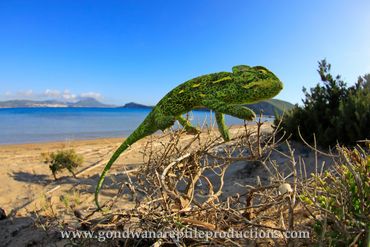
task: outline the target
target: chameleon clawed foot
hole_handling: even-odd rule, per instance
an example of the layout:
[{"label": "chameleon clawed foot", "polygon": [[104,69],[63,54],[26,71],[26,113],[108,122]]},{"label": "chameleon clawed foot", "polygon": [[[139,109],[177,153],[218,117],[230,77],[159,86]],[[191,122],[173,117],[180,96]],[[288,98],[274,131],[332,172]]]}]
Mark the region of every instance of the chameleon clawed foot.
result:
[{"label": "chameleon clawed foot", "polygon": [[256,115],[253,111],[249,114],[251,115],[247,115],[245,118],[244,116],[244,120],[251,121],[253,121],[256,117]]},{"label": "chameleon clawed foot", "polygon": [[186,119],[184,118],[180,115],[176,117],[179,122],[184,128],[188,135],[189,134],[196,135],[200,133],[201,131],[196,128],[197,127],[192,126],[190,122]]},{"label": "chameleon clawed foot", "polygon": [[202,132],[198,129],[194,127],[189,127],[185,128],[187,134],[196,135],[201,133]]}]

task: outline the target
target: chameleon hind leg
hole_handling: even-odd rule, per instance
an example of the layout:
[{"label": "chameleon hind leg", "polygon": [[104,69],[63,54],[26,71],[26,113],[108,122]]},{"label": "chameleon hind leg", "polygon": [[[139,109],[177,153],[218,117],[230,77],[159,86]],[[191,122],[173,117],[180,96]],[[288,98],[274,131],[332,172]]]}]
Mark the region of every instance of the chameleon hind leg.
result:
[{"label": "chameleon hind leg", "polygon": [[215,114],[216,120],[218,127],[218,129],[222,137],[225,141],[229,141],[230,139],[229,130],[225,122],[224,114],[217,112]]},{"label": "chameleon hind leg", "polygon": [[175,118],[179,121],[179,122],[185,129],[187,133],[192,134],[198,134],[200,132],[196,127],[192,126],[190,122],[186,119],[180,115]]}]

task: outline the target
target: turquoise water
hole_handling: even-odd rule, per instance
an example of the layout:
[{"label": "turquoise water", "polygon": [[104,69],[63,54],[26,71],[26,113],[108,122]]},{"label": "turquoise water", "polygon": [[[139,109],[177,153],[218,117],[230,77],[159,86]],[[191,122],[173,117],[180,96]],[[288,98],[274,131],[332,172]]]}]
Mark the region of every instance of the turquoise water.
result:
[{"label": "turquoise water", "polygon": [[[143,120],[150,111],[150,109],[103,108],[15,108],[13,109],[0,109],[0,144],[7,144],[30,143],[52,141],[60,141],[82,139],[90,139],[108,137],[127,137]],[[194,111],[189,114],[191,120],[194,125],[202,125],[205,120],[210,124],[211,113],[206,111]],[[226,123],[229,125],[240,125],[244,123],[242,120],[228,116],[226,116]],[[266,118],[265,121],[271,121],[271,118]],[[212,120],[214,118],[212,113]]]}]

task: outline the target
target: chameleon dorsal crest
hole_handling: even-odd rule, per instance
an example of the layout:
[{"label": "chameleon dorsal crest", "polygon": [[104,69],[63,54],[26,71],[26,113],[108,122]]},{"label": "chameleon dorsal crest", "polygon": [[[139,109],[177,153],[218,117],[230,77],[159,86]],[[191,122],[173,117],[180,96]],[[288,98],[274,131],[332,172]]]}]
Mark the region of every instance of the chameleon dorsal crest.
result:
[{"label": "chameleon dorsal crest", "polygon": [[251,67],[246,65],[240,65],[232,67],[232,72],[235,74],[237,74],[241,72],[250,70]]}]

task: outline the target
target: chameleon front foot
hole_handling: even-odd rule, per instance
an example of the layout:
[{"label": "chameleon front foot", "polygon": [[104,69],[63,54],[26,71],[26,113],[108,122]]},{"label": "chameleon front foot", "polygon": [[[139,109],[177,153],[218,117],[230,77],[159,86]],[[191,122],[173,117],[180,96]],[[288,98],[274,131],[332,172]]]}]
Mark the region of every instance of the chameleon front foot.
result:
[{"label": "chameleon front foot", "polygon": [[190,122],[186,119],[180,115],[181,116],[177,116],[176,118],[179,122],[185,129],[185,130],[188,134],[192,134],[195,135],[200,133],[200,129],[199,131],[196,127],[192,126]]},{"label": "chameleon front foot", "polygon": [[188,127],[185,127],[186,132],[187,134],[196,135],[201,133],[202,132],[198,129],[192,126]]}]

